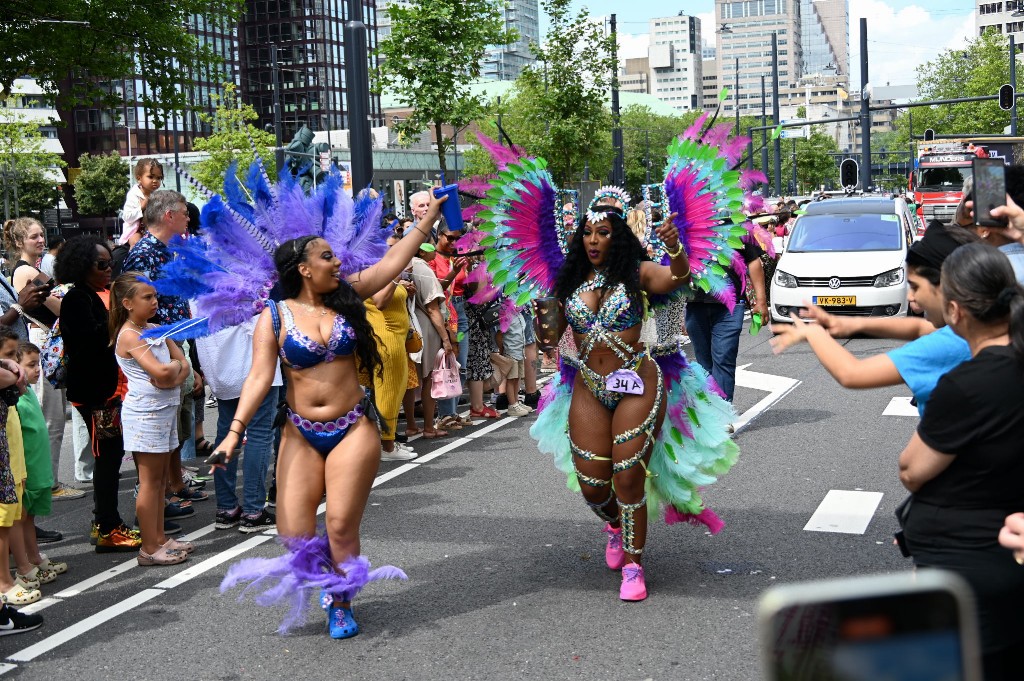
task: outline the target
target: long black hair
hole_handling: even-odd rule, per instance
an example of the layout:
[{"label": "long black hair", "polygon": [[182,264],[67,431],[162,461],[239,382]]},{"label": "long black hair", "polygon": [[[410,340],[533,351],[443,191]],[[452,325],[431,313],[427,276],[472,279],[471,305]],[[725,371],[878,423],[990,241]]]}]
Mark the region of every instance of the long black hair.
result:
[{"label": "long black hair", "polygon": [[[383,363],[377,347],[379,340],[367,319],[365,305],[348,282],[342,279],[337,289],[323,297],[323,301],[326,306],[343,316],[356,332],[356,353],[362,367],[372,375],[376,372],[378,376],[383,376]],[[309,244],[322,237],[312,236],[305,236],[285,242],[275,251],[274,260],[279,277],[282,294],[286,298],[296,298],[302,290],[302,278],[297,266],[307,261]]]},{"label": "long black hair", "polygon": [[[604,263],[605,278],[609,287],[622,283],[634,305],[642,305],[642,292],[639,276],[639,264],[644,260],[649,260],[646,251],[627,224],[619,208],[601,205],[600,209],[606,212],[608,222],[611,227],[611,239]],[[577,228],[572,238],[564,262],[557,275],[555,287],[555,296],[564,303],[577,288],[584,283],[593,267],[588,258],[584,241],[583,231],[588,223],[585,219]]]},{"label": "long black hair", "polygon": [[1008,323],[1011,343],[1019,362],[1024,366],[1024,289],[1019,285],[1012,267],[1006,255],[995,248],[983,243],[969,243],[954,250],[945,260],[942,266],[941,277],[942,291],[947,302],[953,301],[983,324]]}]

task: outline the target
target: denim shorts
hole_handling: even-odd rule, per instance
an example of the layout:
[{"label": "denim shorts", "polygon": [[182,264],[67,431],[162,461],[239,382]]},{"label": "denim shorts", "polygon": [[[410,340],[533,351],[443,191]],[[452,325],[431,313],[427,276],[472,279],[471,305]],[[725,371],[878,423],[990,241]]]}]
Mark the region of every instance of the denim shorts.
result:
[{"label": "denim shorts", "polygon": [[533,314],[529,308],[525,308],[521,313],[525,326],[524,332],[525,340],[525,345],[530,345],[536,342],[534,333]]},{"label": "denim shorts", "polygon": [[170,405],[147,410],[137,410],[125,403],[121,414],[124,449],[134,453],[164,453],[174,451],[179,445],[178,431],[179,413],[179,405]]}]

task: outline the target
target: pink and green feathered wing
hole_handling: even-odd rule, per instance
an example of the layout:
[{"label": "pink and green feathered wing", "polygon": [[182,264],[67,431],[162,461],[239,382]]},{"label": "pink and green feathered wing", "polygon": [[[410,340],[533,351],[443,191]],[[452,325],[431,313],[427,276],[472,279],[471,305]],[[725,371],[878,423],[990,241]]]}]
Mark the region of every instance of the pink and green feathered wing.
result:
[{"label": "pink and green feathered wing", "polygon": [[553,290],[558,272],[564,261],[558,238],[557,225],[558,200],[556,186],[542,158],[523,158],[498,172],[482,202],[487,207],[477,215],[485,221],[480,229],[487,233],[480,241],[493,285],[519,307],[536,297],[546,295]]},{"label": "pink and green feathered wing", "polygon": [[689,259],[693,286],[732,310],[737,297],[734,283],[728,272],[732,270],[742,287],[746,287],[746,264],[742,255],[744,240],[757,237],[755,225],[748,221],[749,199],[747,190],[764,176],[760,172],[736,169],[736,165],[749,141],[746,137],[728,137],[733,125],[726,123],[706,128],[707,114],[702,114],[689,128],[668,146],[664,185],[668,213],[676,213],[674,223],[679,232],[680,241]]}]

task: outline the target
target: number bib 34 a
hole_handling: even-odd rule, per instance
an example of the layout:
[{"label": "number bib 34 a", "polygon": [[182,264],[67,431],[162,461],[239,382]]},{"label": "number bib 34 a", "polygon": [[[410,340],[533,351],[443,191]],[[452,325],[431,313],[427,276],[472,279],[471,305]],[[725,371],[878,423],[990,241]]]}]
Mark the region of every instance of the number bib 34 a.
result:
[{"label": "number bib 34 a", "polygon": [[635,371],[624,369],[619,369],[608,375],[605,380],[605,388],[610,391],[625,394],[642,395],[644,392],[644,382]]}]

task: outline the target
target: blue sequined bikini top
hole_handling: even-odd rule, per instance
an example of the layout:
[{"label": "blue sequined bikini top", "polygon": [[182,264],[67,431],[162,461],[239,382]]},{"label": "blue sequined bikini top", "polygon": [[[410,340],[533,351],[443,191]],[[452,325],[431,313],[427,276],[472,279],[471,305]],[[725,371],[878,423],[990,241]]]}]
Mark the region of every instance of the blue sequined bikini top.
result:
[{"label": "blue sequined bikini top", "polygon": [[621,332],[643,322],[643,301],[633,301],[627,292],[624,284],[620,283],[612,287],[601,303],[599,309],[595,312],[582,300],[581,293],[591,291],[608,286],[603,272],[598,271],[593,279],[579,286],[568,298],[565,308],[567,321],[576,334],[585,334],[596,325],[609,332]]},{"label": "blue sequined bikini top", "polygon": [[356,334],[354,329],[341,314],[336,315],[326,346],[314,340],[297,328],[291,311],[283,301],[277,304],[283,318],[285,329],[285,339],[279,350],[280,357],[294,369],[305,369],[324,362],[331,362],[335,357],[352,355],[356,344]]}]

